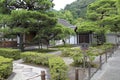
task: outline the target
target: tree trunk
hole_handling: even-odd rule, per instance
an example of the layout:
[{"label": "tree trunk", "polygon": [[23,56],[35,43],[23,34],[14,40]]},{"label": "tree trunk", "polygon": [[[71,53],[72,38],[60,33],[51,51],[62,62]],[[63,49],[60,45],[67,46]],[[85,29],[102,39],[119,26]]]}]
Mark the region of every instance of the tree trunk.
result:
[{"label": "tree trunk", "polygon": [[47,50],[49,46],[49,40],[45,40],[47,41]]},{"label": "tree trunk", "polygon": [[62,40],[64,45],[66,44],[65,40],[64,39]]},{"label": "tree trunk", "polygon": [[24,47],[23,38],[23,34],[19,34],[20,40],[19,47],[22,52],[24,51]]},{"label": "tree trunk", "polygon": [[38,44],[38,49],[40,49],[41,44],[40,43],[40,39],[37,41],[39,41]]}]

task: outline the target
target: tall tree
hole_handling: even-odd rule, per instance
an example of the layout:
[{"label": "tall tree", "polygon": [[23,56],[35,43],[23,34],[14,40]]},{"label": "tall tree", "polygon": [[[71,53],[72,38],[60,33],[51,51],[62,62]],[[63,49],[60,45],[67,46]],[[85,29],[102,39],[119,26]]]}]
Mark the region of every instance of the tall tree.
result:
[{"label": "tall tree", "polygon": [[21,9],[33,10],[37,10],[42,12],[46,12],[45,11],[50,9],[53,5],[52,0],[9,0],[8,3],[9,3],[8,6],[9,7],[13,9],[17,9],[16,8],[18,9],[23,8]]},{"label": "tall tree", "polygon": [[[62,40],[64,44],[64,46],[66,44],[66,39],[68,39],[70,37],[70,35],[74,35],[75,34],[74,29],[68,27],[61,24],[58,24],[58,28],[61,28],[59,30],[60,31],[60,34],[57,35],[55,38],[55,40]],[[61,31],[60,30],[61,30]]]},{"label": "tall tree", "polygon": [[10,24],[5,24],[7,25],[13,30],[17,30],[15,29],[16,27],[18,31],[18,29],[20,30],[16,33],[20,36],[20,47],[23,52],[24,47],[23,49],[23,35],[25,32],[36,31],[34,32],[39,33],[39,29],[40,30],[44,27],[50,28],[54,26],[56,24],[56,20],[55,17],[51,16],[53,14],[49,14],[49,10],[53,5],[52,1],[48,0],[41,0],[43,1],[39,0],[2,0],[1,3],[1,5],[0,6],[9,9],[10,13],[9,15],[11,18]]},{"label": "tall tree", "polygon": [[117,0],[117,2],[118,12],[120,15],[120,0]]},{"label": "tall tree", "polygon": [[69,10],[72,14],[74,18],[74,19],[78,18],[82,17],[80,18],[85,18],[86,16],[87,6],[97,0],[77,0],[72,3],[67,5],[64,10]]},{"label": "tall tree", "polygon": [[104,30],[106,29],[105,26],[106,28],[106,25],[102,23],[105,18],[106,20],[106,18],[111,16],[116,15],[117,11],[116,5],[116,1],[114,0],[101,0],[97,1],[93,3],[88,6],[87,14],[87,18],[90,20],[95,21],[93,22],[97,22],[98,25],[99,23],[99,27],[105,28],[102,32],[101,30],[101,34],[100,32],[99,36],[97,36],[99,42],[103,44],[105,39],[104,36],[106,30]]},{"label": "tall tree", "polygon": [[54,11],[54,13],[55,13],[57,18],[64,19],[70,22],[71,23],[73,23],[73,17],[72,13],[68,10],[62,10],[58,11]]}]

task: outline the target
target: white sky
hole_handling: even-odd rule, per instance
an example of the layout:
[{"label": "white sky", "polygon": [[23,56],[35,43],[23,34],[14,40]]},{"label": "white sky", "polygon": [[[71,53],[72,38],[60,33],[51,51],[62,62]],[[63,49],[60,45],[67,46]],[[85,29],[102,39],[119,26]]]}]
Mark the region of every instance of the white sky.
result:
[{"label": "white sky", "polygon": [[76,0],[53,0],[54,5],[55,3],[54,9],[58,10],[63,9],[64,9],[65,5],[68,4],[72,3],[72,2]]}]

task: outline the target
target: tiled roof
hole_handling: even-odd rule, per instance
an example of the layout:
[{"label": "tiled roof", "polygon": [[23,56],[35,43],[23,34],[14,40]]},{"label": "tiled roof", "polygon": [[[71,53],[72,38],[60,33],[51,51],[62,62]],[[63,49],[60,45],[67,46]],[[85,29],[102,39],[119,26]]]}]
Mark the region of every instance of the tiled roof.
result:
[{"label": "tiled roof", "polygon": [[67,27],[73,28],[73,30],[76,26],[73,25],[68,22],[67,20],[63,19],[58,19],[58,23],[59,23]]}]

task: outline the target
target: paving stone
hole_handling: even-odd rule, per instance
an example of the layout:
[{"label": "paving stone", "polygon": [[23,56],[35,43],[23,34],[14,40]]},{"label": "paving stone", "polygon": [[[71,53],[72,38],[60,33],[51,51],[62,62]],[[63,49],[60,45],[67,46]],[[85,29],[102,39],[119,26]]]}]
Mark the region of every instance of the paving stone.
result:
[{"label": "paving stone", "polygon": [[33,77],[38,75],[38,73],[32,72],[28,72],[30,73],[25,73],[24,76],[29,77]]},{"label": "paving stone", "polygon": [[32,68],[25,68],[21,71],[24,72],[32,72]]},{"label": "paving stone", "polygon": [[[14,66],[13,71],[14,74],[16,75],[12,76],[11,74],[10,78],[7,79],[10,80],[28,80],[26,79],[35,80],[41,80],[40,76],[36,77],[35,76],[40,75],[40,72],[43,71],[47,72],[45,68],[37,67],[24,64],[15,62],[12,63],[14,63],[13,68]],[[36,78],[31,79],[29,79],[33,77],[34,77]],[[46,74],[47,74],[47,73],[46,72]]]},{"label": "paving stone", "polygon": [[117,51],[115,51],[111,58],[108,59],[108,63],[106,63],[102,66],[102,70],[100,70],[93,76],[91,80],[120,80],[120,49],[117,49]]}]

